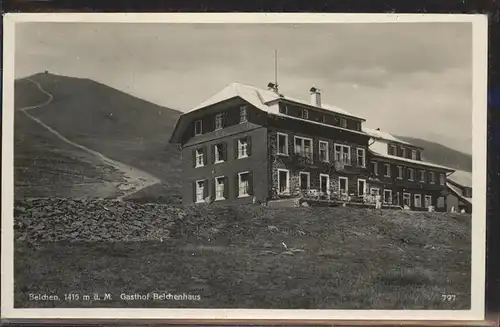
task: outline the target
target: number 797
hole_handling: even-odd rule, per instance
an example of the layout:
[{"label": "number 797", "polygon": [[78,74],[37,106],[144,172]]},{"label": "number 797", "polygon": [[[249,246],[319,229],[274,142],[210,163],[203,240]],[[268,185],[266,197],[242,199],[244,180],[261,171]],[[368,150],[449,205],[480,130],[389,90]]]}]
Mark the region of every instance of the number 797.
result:
[{"label": "number 797", "polygon": [[456,299],[456,295],[454,294],[444,294],[442,295],[441,296],[443,301],[452,302],[450,301],[455,301]]}]

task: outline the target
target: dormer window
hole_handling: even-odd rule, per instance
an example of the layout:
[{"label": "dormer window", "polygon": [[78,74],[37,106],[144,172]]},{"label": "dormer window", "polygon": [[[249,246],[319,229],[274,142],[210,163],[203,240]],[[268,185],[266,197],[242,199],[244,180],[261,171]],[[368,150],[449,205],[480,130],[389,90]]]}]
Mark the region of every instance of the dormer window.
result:
[{"label": "dormer window", "polygon": [[388,148],[389,155],[397,155],[396,150],[396,146],[394,145],[389,145],[389,150]]},{"label": "dormer window", "polygon": [[243,106],[241,107],[240,108],[240,123],[243,123],[248,121],[247,112],[247,106]]},{"label": "dormer window", "polygon": [[401,147],[401,157],[406,158],[406,149],[403,147]]},{"label": "dormer window", "polygon": [[416,150],[412,150],[411,155],[412,160],[417,160],[417,152]]},{"label": "dormer window", "polygon": [[347,120],[345,118],[341,118],[340,121],[340,126],[343,128],[347,128]]},{"label": "dormer window", "polygon": [[302,110],[301,114],[303,119],[309,119],[308,110],[306,109],[302,109]]},{"label": "dormer window", "polygon": [[215,130],[219,130],[223,128],[223,113],[217,113],[215,117]]},{"label": "dormer window", "polygon": [[283,114],[288,114],[288,107],[286,105],[282,104],[279,107],[279,112]]},{"label": "dormer window", "polygon": [[199,120],[195,121],[195,135],[201,135],[202,133],[202,120]]},{"label": "dormer window", "polygon": [[326,123],[327,120],[325,115],[323,115],[322,118],[322,123]]}]

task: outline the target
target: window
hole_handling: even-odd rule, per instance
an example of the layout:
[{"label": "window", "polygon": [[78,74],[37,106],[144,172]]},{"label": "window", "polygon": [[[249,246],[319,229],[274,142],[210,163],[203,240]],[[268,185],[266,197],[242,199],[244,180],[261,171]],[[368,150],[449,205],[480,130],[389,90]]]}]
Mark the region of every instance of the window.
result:
[{"label": "window", "polygon": [[309,118],[308,111],[307,109],[302,109],[301,113],[301,117],[304,119],[308,119]]},{"label": "window", "polygon": [[312,160],[313,154],[312,139],[308,138],[299,137],[295,136],[295,153],[301,156],[306,157]]},{"label": "window", "polygon": [[361,167],[365,167],[366,166],[365,157],[365,149],[361,148],[357,148],[357,153],[356,151],[357,157],[357,165]]},{"label": "window", "polygon": [[375,197],[380,195],[380,189],[378,188],[374,188],[374,187],[370,189],[370,193],[372,197],[373,196]]},{"label": "window", "polygon": [[366,180],[362,179],[358,179],[357,186],[358,196],[364,196],[366,192]]},{"label": "window", "polygon": [[414,169],[412,168],[408,168],[408,180],[413,181],[414,179]]},{"label": "window", "polygon": [[420,162],[421,158],[421,151],[420,150],[416,150],[416,160],[419,160]]},{"label": "window", "polygon": [[286,105],[280,104],[279,108],[279,112],[283,114],[288,114],[288,107]]},{"label": "window", "polygon": [[401,157],[406,158],[406,150],[403,146],[401,149]]},{"label": "window", "polygon": [[224,117],[223,113],[217,113],[215,117],[215,130],[218,130],[223,128],[223,117]]},{"label": "window", "polygon": [[326,193],[329,194],[330,192],[330,182],[329,175],[325,174],[320,174],[320,192]]},{"label": "window", "polygon": [[243,139],[238,139],[238,149],[237,158],[244,158],[248,157],[249,153],[249,148],[248,139],[246,138],[241,138]]},{"label": "window", "polygon": [[390,177],[391,175],[391,173],[390,164],[384,164],[384,176],[386,177]]},{"label": "window", "polygon": [[220,163],[225,161],[226,153],[225,155],[226,150],[225,145],[224,143],[222,143],[214,145],[214,163]]},{"label": "window", "polygon": [[289,194],[290,190],[289,183],[289,171],[284,169],[278,169],[278,194]]},{"label": "window", "polygon": [[425,208],[429,208],[432,204],[432,196],[430,195],[425,195],[424,202],[424,206]]},{"label": "window", "polygon": [[277,154],[282,155],[288,155],[288,135],[283,133],[279,133],[278,131],[277,136],[277,144],[278,142],[277,150]]},{"label": "window", "polygon": [[342,163],[346,165],[350,165],[351,157],[350,150],[350,146],[338,144],[334,144],[334,149],[335,161],[337,161]]},{"label": "window", "polygon": [[425,170],[420,170],[420,182],[424,183],[425,181]]},{"label": "window", "polygon": [[201,120],[197,120],[196,122],[195,120],[195,135],[201,135],[202,133],[202,122]]},{"label": "window", "polygon": [[411,157],[413,160],[417,160],[417,151],[415,150],[411,150]]},{"label": "window", "polygon": [[306,172],[300,172],[299,174],[300,180],[299,178],[300,184],[300,189],[302,190],[306,190],[310,189],[310,173]]},{"label": "window", "polygon": [[378,164],[378,162],[374,161],[371,162],[374,175],[377,176],[379,175]]},{"label": "window", "polygon": [[320,161],[327,162],[329,161],[328,142],[319,140],[319,153]]},{"label": "window", "polygon": [[215,201],[224,200],[225,200],[225,178],[224,176],[220,176],[220,177],[215,178]]},{"label": "window", "polygon": [[356,122],[356,129],[357,131],[361,131],[362,130],[361,125],[361,123],[360,122]]},{"label": "window", "polygon": [[392,190],[388,189],[384,189],[383,194],[383,202],[386,204],[392,204]]},{"label": "window", "polygon": [[389,145],[388,151],[389,155],[397,155],[396,150],[396,146],[394,145]]},{"label": "window", "polygon": [[441,173],[440,176],[440,185],[445,185],[445,174]]},{"label": "window", "polygon": [[421,208],[422,206],[421,199],[421,195],[419,194],[415,194],[414,197],[414,206],[418,208]]},{"label": "window", "polygon": [[397,166],[398,174],[397,179],[403,179],[403,167],[401,166]]},{"label": "window", "polygon": [[203,180],[197,180],[195,184],[196,189],[195,192],[195,202],[197,203],[204,202],[205,194],[205,181]]},{"label": "window", "polygon": [[250,172],[240,172],[242,173],[238,173],[238,197],[245,197],[250,195],[251,193],[251,176]]},{"label": "window", "polygon": [[243,106],[241,107],[240,108],[240,123],[243,123],[248,121],[247,112],[247,106]]},{"label": "window", "polygon": [[429,179],[431,184],[434,184],[435,182],[435,173],[433,172],[429,172]]},{"label": "window", "polygon": [[327,121],[327,119],[325,115],[323,115],[322,118],[322,123],[326,123]]},{"label": "window", "polygon": [[403,193],[403,206],[407,206],[410,207],[411,205],[411,198],[409,193]]},{"label": "window", "polygon": [[343,128],[347,128],[347,120],[344,118],[340,118],[340,126]]},{"label": "window", "polygon": [[204,157],[204,152],[202,148],[200,148],[195,150],[195,167],[203,167],[205,162]]},{"label": "window", "polygon": [[348,194],[348,178],[346,177],[339,177],[339,188],[340,194],[344,195]]}]

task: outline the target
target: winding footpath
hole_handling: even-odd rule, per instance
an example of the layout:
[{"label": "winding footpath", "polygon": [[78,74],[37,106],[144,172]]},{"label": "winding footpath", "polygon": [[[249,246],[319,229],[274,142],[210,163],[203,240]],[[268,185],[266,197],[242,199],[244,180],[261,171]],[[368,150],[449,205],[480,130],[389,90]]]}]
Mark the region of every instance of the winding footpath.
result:
[{"label": "winding footpath", "polygon": [[29,110],[43,107],[50,104],[53,100],[53,95],[45,90],[43,88],[37,81],[28,78],[27,80],[35,84],[41,92],[48,96],[48,99],[44,102],[40,104],[32,106],[28,106],[18,109],[21,111],[29,118],[37,123],[60,139],[68,144],[93,155],[103,162],[113,167],[123,174],[126,181],[126,183],[121,185],[120,189],[123,193],[116,198],[121,200],[145,188],[155,184],[160,183],[161,180],[148,173],[136,168],[116,160],[110,158],[97,151],[88,148],[82,145],[68,139],[52,128],[28,112]]}]

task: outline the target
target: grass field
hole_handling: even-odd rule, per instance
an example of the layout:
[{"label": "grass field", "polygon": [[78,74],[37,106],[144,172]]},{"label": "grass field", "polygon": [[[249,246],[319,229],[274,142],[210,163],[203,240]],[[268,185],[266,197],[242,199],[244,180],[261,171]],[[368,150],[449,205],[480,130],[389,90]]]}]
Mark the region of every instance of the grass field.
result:
[{"label": "grass field", "polygon": [[[29,244],[16,242],[15,269],[16,307],[56,306],[61,307],[172,307],[243,308],[402,309],[468,309],[470,305],[470,216],[436,213],[421,213],[367,209],[338,208],[334,209],[304,208],[271,209],[258,206],[232,207],[188,208],[185,216],[169,226],[172,238],[159,242],[65,242]],[[28,293],[55,293],[61,295],[68,292],[112,294],[112,301],[40,302],[27,301]],[[121,293],[168,292],[174,294],[183,293],[202,296],[200,301],[124,301],[119,298]],[[442,300],[442,294],[454,294],[457,300],[448,302]]]}]

